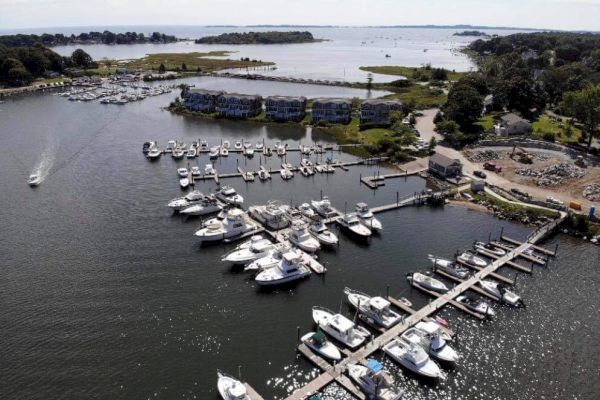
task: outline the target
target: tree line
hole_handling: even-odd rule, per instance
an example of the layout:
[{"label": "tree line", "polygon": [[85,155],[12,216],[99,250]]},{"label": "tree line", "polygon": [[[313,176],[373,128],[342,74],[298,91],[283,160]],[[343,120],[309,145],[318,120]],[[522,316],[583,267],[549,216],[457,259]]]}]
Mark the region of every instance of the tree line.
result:
[{"label": "tree line", "polygon": [[6,35],[0,36],[0,44],[9,47],[29,47],[39,43],[49,47],[62,45],[83,44],[119,44],[154,43],[170,43],[179,40],[174,36],[158,32],[154,32],[148,36],[143,33],[132,32],[116,33],[106,30],[102,32],[92,32],[68,35],[60,34],[51,34],[45,33],[40,35],[32,34],[28,34]]},{"label": "tree line", "polygon": [[314,42],[315,40],[312,34],[307,31],[289,31],[285,32],[277,31],[269,31],[265,32],[226,33],[215,36],[208,36],[195,40],[195,43],[200,44],[278,44],[301,43]]}]

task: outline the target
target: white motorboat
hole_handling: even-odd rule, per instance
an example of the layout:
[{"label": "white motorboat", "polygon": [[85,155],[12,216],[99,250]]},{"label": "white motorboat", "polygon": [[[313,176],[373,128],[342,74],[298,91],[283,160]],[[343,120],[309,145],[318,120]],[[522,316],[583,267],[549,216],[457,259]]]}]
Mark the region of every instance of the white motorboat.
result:
[{"label": "white motorboat", "polygon": [[335,173],[335,169],[332,165],[328,164],[327,164],[323,166],[323,172],[326,173]]},{"label": "white motorboat", "polygon": [[193,166],[191,169],[192,176],[195,177],[199,177],[202,173],[199,167],[197,166]]},{"label": "white motorboat", "polygon": [[282,163],[281,166],[284,169],[292,170],[294,168],[292,164],[290,163]]},{"label": "white motorboat", "polygon": [[191,216],[196,216],[207,215],[213,213],[220,212],[223,208],[212,195],[210,195],[205,197],[197,203],[184,208],[180,212],[181,214]]},{"label": "white motorboat", "polygon": [[236,190],[229,186],[223,186],[217,193],[217,198],[226,203],[233,205],[240,205],[244,203],[244,199],[241,195],[237,194]]},{"label": "white motorboat", "polygon": [[27,182],[29,186],[36,186],[40,184],[41,182],[41,178],[39,175],[33,174],[31,175],[30,175]]},{"label": "white motorboat", "polygon": [[211,175],[215,175],[216,173],[216,171],[213,165],[211,164],[206,164],[204,170],[204,174],[209,176]]},{"label": "white motorboat", "polygon": [[153,160],[158,159],[162,154],[162,152],[156,147],[151,147],[146,155],[147,158]]},{"label": "white motorboat", "polygon": [[400,400],[403,396],[403,392],[393,388],[394,381],[390,374],[385,371],[381,363],[373,359],[369,359],[366,366],[359,364],[347,364],[348,375],[354,380],[365,394],[372,400]]},{"label": "white motorboat", "polygon": [[338,361],[342,359],[342,355],[339,349],[332,343],[328,340],[325,334],[321,331],[317,329],[317,332],[310,332],[302,336],[301,340],[305,345],[318,354],[329,360],[334,361]]},{"label": "white motorboat", "polygon": [[230,142],[228,140],[224,140],[222,143],[221,147],[227,149],[231,148],[230,147]]},{"label": "white motorboat", "polygon": [[181,159],[184,157],[184,153],[185,154],[183,149],[179,147],[174,147],[171,154],[173,159]]},{"label": "white motorboat", "polygon": [[266,170],[264,166],[261,166],[259,171],[258,172],[258,176],[261,181],[265,181],[269,179],[271,179],[271,174]]},{"label": "white motorboat", "polygon": [[253,182],[255,179],[254,174],[255,173],[251,171],[247,171],[242,173],[242,176],[245,182]]},{"label": "white motorboat", "polygon": [[315,215],[316,214],[313,208],[307,203],[302,203],[298,208],[301,214],[304,216],[308,218],[313,218]]},{"label": "white motorboat", "polygon": [[200,151],[204,152],[208,150],[209,149],[208,142],[207,144],[206,140],[201,140],[200,143],[200,148],[199,146]]},{"label": "white motorboat", "polygon": [[504,303],[516,307],[520,307],[524,306],[523,300],[516,294],[508,290],[505,286],[493,281],[485,280],[479,280],[479,284],[483,290],[499,299]]},{"label": "white motorboat", "polygon": [[280,170],[280,174],[283,180],[288,180],[294,177],[294,175],[292,171],[288,169],[284,168]]},{"label": "white motorboat", "polygon": [[189,187],[190,183],[190,179],[186,177],[187,178],[181,178],[179,181],[180,187],[184,189],[188,187]]},{"label": "white motorboat", "polygon": [[278,264],[282,258],[282,254],[292,251],[292,248],[288,245],[283,243],[275,244],[274,249],[270,250],[267,255],[252,262],[247,265],[244,270],[247,271],[261,271],[265,269],[270,268]]},{"label": "white motorboat", "polygon": [[412,283],[416,283],[426,289],[441,293],[445,293],[449,290],[447,286],[442,282],[428,275],[417,272],[407,274],[407,280]]},{"label": "white motorboat", "polygon": [[190,146],[190,147],[187,152],[187,158],[195,158],[197,156],[197,152],[196,147]]},{"label": "white motorboat", "polygon": [[338,219],[338,223],[345,229],[356,236],[362,238],[367,238],[372,235],[372,231],[367,227],[360,222],[356,214],[352,213],[343,215],[342,218]]},{"label": "white motorboat", "polygon": [[305,166],[300,166],[299,171],[300,169],[300,172],[303,176],[308,177],[314,174],[314,172],[309,168]]},{"label": "white motorboat", "polygon": [[244,155],[251,158],[252,157],[254,156],[254,149],[252,147],[248,147],[244,149]]},{"label": "white motorboat", "polygon": [[263,149],[264,145],[262,142],[257,142],[259,143],[256,143],[255,147],[257,151],[261,151]]},{"label": "white motorboat", "polygon": [[244,149],[247,149],[252,147],[252,146],[251,142],[247,141],[244,141],[243,144]]},{"label": "white motorboat", "polygon": [[470,275],[470,270],[456,263],[456,262],[441,258],[436,257],[430,254],[428,258],[432,261],[434,270],[439,270],[460,279],[467,279]]},{"label": "white motorboat", "polygon": [[323,170],[323,166],[319,164],[317,164],[314,168],[316,172],[322,173],[324,172]]},{"label": "white motorboat", "polygon": [[224,256],[221,261],[230,263],[236,265],[244,265],[267,256],[271,250],[275,249],[275,245],[270,240],[262,238],[261,236],[254,236],[248,241],[239,246],[235,249]]},{"label": "white motorboat", "polygon": [[382,225],[380,221],[377,218],[376,219],[366,203],[362,202],[356,204],[355,212],[360,222],[371,230],[382,230]]},{"label": "white motorboat", "polygon": [[200,201],[205,197],[203,193],[197,190],[196,190],[189,193],[182,197],[177,198],[168,203],[168,207],[172,208],[173,210],[178,211],[189,206],[194,204]]},{"label": "white motorboat", "polygon": [[310,276],[311,272],[309,268],[304,263],[303,259],[298,253],[291,251],[282,254],[281,260],[276,265],[271,268],[264,269],[256,275],[255,280],[256,283],[261,286],[284,284],[290,282]]},{"label": "white motorboat", "polygon": [[220,151],[220,147],[218,146],[215,146],[211,147],[209,152],[209,156],[211,159],[215,159],[219,157]]},{"label": "white motorboat", "polygon": [[251,216],[269,228],[276,230],[283,229],[289,225],[289,221],[286,217],[286,213],[289,206],[281,204],[275,201],[271,201],[263,206],[253,206],[249,207],[249,212]]},{"label": "white motorboat", "polygon": [[327,196],[323,196],[322,200],[315,200],[311,201],[311,205],[315,210],[318,214],[325,218],[330,218],[334,217],[338,215],[336,211],[332,208],[330,200]]},{"label": "white motorboat", "polygon": [[457,258],[458,260],[467,264],[470,265],[482,268],[486,267],[488,264],[488,262],[482,258],[475,255],[472,251],[468,250],[460,254]]},{"label": "white motorboat", "polygon": [[280,157],[282,157],[286,155],[287,151],[285,145],[278,145],[276,149],[277,155]]},{"label": "white motorboat", "polygon": [[490,304],[482,300],[478,300],[465,295],[460,295],[455,300],[459,303],[463,304],[467,308],[473,311],[482,315],[490,318],[495,316],[495,312]]},{"label": "white motorboat", "polygon": [[377,325],[385,328],[389,328],[399,322],[401,318],[399,314],[392,310],[390,302],[379,296],[372,297],[364,293],[345,287],[344,292],[347,296],[349,303],[355,308],[359,310],[359,312],[372,321]]},{"label": "white motorboat", "polygon": [[197,231],[195,234],[202,242],[218,241],[242,235],[255,229],[255,226],[247,220],[243,211],[234,208],[227,211],[225,219],[212,219],[207,222],[204,227]]},{"label": "white motorboat", "polygon": [[402,366],[415,373],[428,378],[436,379],[442,377],[442,372],[438,365],[432,360],[421,346],[407,341],[401,338],[396,338],[386,345],[382,349],[387,355]]},{"label": "white motorboat", "polygon": [[308,159],[306,158],[302,158],[300,164],[302,165],[300,166],[313,167],[313,163]]},{"label": "white motorboat", "polygon": [[506,251],[504,249],[497,247],[490,243],[478,242],[477,241],[474,245],[475,249],[490,253],[500,257],[505,255]]},{"label": "white motorboat", "polygon": [[218,378],[217,387],[222,399],[227,400],[250,400],[250,396],[247,394],[247,390],[244,384],[238,380],[230,376],[220,372],[217,372]]},{"label": "white motorboat", "polygon": [[219,152],[220,156],[225,157],[227,157],[229,155],[229,151],[228,148],[224,147],[221,147]]},{"label": "white motorboat", "polygon": [[442,337],[439,333],[431,335],[426,332],[414,327],[412,327],[405,331],[401,336],[401,338],[408,342],[421,346],[424,350],[428,352],[430,356],[440,361],[448,363],[456,363],[459,358],[458,354]]},{"label": "white motorboat", "polygon": [[337,236],[329,230],[325,224],[321,220],[310,225],[309,229],[309,233],[315,237],[322,245],[327,246],[333,246],[337,245],[339,241]]},{"label": "white motorboat", "polygon": [[449,342],[453,340],[453,339],[439,322],[437,322],[437,317],[436,320],[426,321],[422,321],[416,324],[415,327],[420,330],[425,332],[430,335],[439,334],[445,340]]},{"label": "white motorboat", "polygon": [[235,149],[239,151],[243,149],[243,147],[242,142],[238,140],[238,141],[235,142],[234,147]]},{"label": "white motorboat", "polygon": [[320,249],[320,244],[318,240],[311,235],[308,231],[306,222],[299,220],[294,220],[291,224],[291,228],[289,234],[288,239],[292,244],[309,253],[313,253]]},{"label": "white motorboat", "polygon": [[321,307],[315,306],[312,310],[312,316],[314,321],[323,331],[349,348],[354,349],[365,343],[366,337],[357,330],[355,325],[351,320],[340,314],[336,314],[331,310]]},{"label": "white motorboat", "polygon": [[189,172],[187,168],[178,168],[177,171],[178,175],[183,178],[187,177],[189,176]]}]

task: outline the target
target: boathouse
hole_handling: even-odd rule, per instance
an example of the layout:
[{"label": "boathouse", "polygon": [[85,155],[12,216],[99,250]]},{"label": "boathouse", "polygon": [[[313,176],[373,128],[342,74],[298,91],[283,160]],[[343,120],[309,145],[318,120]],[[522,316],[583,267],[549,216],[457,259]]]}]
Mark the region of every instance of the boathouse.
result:
[{"label": "boathouse", "polygon": [[429,162],[429,171],[438,175],[443,178],[455,178],[458,176],[462,176],[462,170],[463,166],[459,159],[452,159],[442,154],[436,153],[430,157]]},{"label": "boathouse", "polygon": [[187,90],[182,93],[182,98],[185,106],[188,110],[209,113],[215,112],[217,100],[225,92],[221,91],[216,91],[201,89],[190,89],[192,90]]},{"label": "boathouse", "polygon": [[361,124],[371,123],[376,124],[390,124],[390,113],[394,111],[400,111],[402,108],[402,103],[397,100],[375,99],[369,99],[361,102],[360,113],[360,120]]},{"label": "boathouse", "polygon": [[318,98],[313,101],[312,110],[312,117],[313,123],[318,123],[322,121],[333,123],[349,123],[351,118],[352,104],[352,100],[343,98]]},{"label": "boathouse", "polygon": [[262,112],[262,97],[259,95],[252,95],[232,93],[224,93],[217,98],[216,107],[216,112],[225,117],[234,118],[245,118],[257,116]]},{"label": "boathouse", "polygon": [[266,98],[265,104],[266,114],[267,117],[277,121],[300,121],[305,117],[307,101],[306,97],[278,96],[270,96]]}]

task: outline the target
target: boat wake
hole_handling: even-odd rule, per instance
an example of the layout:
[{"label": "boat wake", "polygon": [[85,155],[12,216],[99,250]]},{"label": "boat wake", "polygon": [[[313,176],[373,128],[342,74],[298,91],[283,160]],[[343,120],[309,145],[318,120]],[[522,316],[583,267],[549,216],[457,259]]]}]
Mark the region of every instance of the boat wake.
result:
[{"label": "boat wake", "polygon": [[49,175],[54,165],[56,152],[55,150],[55,146],[51,145],[46,147],[42,153],[39,160],[32,170],[30,175],[34,175],[38,177],[38,184],[41,184]]}]

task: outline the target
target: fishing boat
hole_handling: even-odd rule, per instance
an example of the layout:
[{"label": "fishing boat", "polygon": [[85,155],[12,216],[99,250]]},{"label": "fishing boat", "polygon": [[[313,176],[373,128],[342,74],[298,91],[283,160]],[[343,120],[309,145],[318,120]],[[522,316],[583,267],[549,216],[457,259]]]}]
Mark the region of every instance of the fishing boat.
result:
[{"label": "fishing boat", "polygon": [[428,378],[437,379],[442,376],[442,372],[438,365],[431,359],[422,347],[416,344],[409,342],[402,338],[396,338],[383,347],[383,352],[400,365],[417,374]]},{"label": "fishing boat", "polygon": [[223,186],[217,193],[217,198],[226,203],[237,206],[242,205],[244,201],[244,199],[241,195],[237,194],[236,190],[232,187],[228,186]]},{"label": "fishing boat", "polygon": [[36,186],[40,184],[41,182],[41,178],[39,175],[35,174],[31,174],[29,177],[27,182],[29,186]]},{"label": "fishing boat", "polygon": [[516,294],[510,291],[503,285],[493,281],[487,280],[479,280],[478,283],[481,288],[488,293],[496,297],[506,304],[516,307],[524,307],[524,303],[522,299]]},{"label": "fishing boat", "polygon": [[422,287],[426,289],[441,293],[445,293],[449,290],[447,286],[442,282],[428,275],[417,272],[407,274],[407,279],[409,282],[417,284]]},{"label": "fishing boat", "polygon": [[265,181],[269,179],[271,179],[271,174],[266,170],[264,166],[261,166],[258,172],[258,176],[261,181]]},{"label": "fishing boat", "polygon": [[222,257],[221,261],[230,263],[234,265],[244,265],[267,256],[271,250],[275,249],[275,245],[270,240],[262,238],[262,236],[253,236],[253,237]]},{"label": "fishing boat", "polygon": [[189,172],[187,168],[178,168],[177,171],[178,175],[182,178],[187,177],[189,176]]},{"label": "fishing boat", "polygon": [[362,314],[377,325],[387,329],[399,322],[401,318],[399,314],[392,310],[390,302],[379,296],[372,297],[364,293],[345,287],[344,292],[347,296],[348,302]]},{"label": "fishing boat", "polygon": [[247,394],[247,390],[244,384],[238,380],[232,377],[221,372],[217,372],[218,378],[217,387],[220,394],[223,400],[250,400],[250,396]]},{"label": "fishing boat", "polygon": [[316,213],[314,209],[307,203],[302,203],[298,208],[301,214],[305,217],[310,218],[312,219],[315,215]]},{"label": "fishing boat", "polygon": [[223,208],[217,201],[213,195],[208,195],[198,202],[185,208],[180,211],[181,214],[191,216],[200,216],[220,212]]},{"label": "fishing boat", "polygon": [[330,218],[334,217],[338,215],[336,211],[332,208],[330,200],[327,196],[323,196],[321,200],[312,200],[311,205],[315,210],[318,214],[325,218]]},{"label": "fishing boat", "polygon": [[486,317],[490,318],[495,316],[495,312],[490,304],[482,300],[478,300],[470,297],[466,295],[459,295],[455,300],[463,305],[467,308],[474,312],[478,313]]},{"label": "fishing boat", "polygon": [[196,203],[200,201],[205,197],[203,193],[197,190],[195,190],[182,197],[177,198],[169,202],[167,206],[171,208],[176,211],[180,210]]},{"label": "fishing boat", "polygon": [[227,211],[225,219],[212,219],[206,223],[204,227],[197,231],[195,235],[203,242],[220,241],[228,238],[232,238],[254,230],[256,227],[247,220],[243,211],[234,208]]},{"label": "fishing boat", "polygon": [[458,256],[457,259],[458,260],[469,265],[470,265],[482,268],[486,267],[488,264],[488,262],[482,258],[475,255],[472,251],[468,250]]},{"label": "fishing boat", "polygon": [[367,238],[372,235],[372,231],[367,227],[360,222],[358,218],[354,213],[342,215],[342,218],[338,219],[340,226],[357,237],[362,238]]},{"label": "fishing boat", "polygon": [[434,271],[439,270],[460,279],[467,279],[470,275],[470,270],[460,265],[455,262],[445,259],[436,257],[430,254],[428,257],[432,262]]},{"label": "fishing boat", "polygon": [[281,260],[274,266],[270,268],[264,269],[256,275],[255,280],[256,283],[261,286],[269,286],[283,284],[308,277],[311,273],[310,269],[305,265],[303,259],[296,252],[290,251],[283,254]]},{"label": "fishing boat", "polygon": [[273,230],[283,229],[289,225],[289,221],[286,217],[286,213],[289,206],[280,204],[279,202],[271,201],[263,206],[251,206],[248,210],[251,216],[262,224]]},{"label": "fishing boat", "polygon": [[325,224],[321,220],[311,224],[309,228],[309,233],[315,237],[323,246],[334,246],[338,244],[339,240],[337,236],[329,230]]},{"label": "fishing boat", "polygon": [[319,327],[323,331],[349,348],[354,349],[360,346],[365,342],[366,338],[357,328],[353,322],[341,314],[336,314],[332,311],[322,307],[314,306],[312,310],[312,316],[314,321]]},{"label": "fishing boat", "polygon": [[358,385],[363,392],[367,395],[369,399],[376,400],[400,400],[403,396],[403,392],[393,388],[394,381],[390,374],[385,371],[381,363],[373,359],[369,359],[366,366],[359,364],[347,364],[348,374]]},{"label": "fishing boat", "polygon": [[490,253],[500,257],[505,255],[506,251],[505,250],[495,246],[493,244],[489,243],[479,242],[475,242],[474,247],[476,248],[475,249]]},{"label": "fishing boat", "polygon": [[362,202],[356,204],[355,212],[360,222],[371,230],[382,230],[382,225],[380,221],[377,218],[376,219],[366,203]]},{"label": "fishing boat", "polygon": [[342,355],[339,349],[332,343],[328,340],[325,334],[322,331],[318,330],[315,332],[310,332],[302,336],[301,340],[305,345],[316,353],[331,361],[338,361],[342,359]]},{"label": "fishing boat", "polygon": [[443,338],[439,333],[431,335],[426,332],[415,327],[412,327],[405,331],[401,336],[401,338],[408,342],[421,346],[424,350],[428,352],[430,356],[438,360],[446,363],[453,364],[457,362],[459,358],[458,354]]},{"label": "fishing boat", "polygon": [[311,235],[308,231],[306,222],[300,220],[292,221],[291,228],[288,239],[292,244],[309,253],[313,253],[320,249],[320,244],[318,240]]}]

